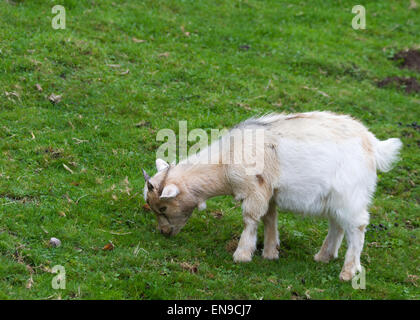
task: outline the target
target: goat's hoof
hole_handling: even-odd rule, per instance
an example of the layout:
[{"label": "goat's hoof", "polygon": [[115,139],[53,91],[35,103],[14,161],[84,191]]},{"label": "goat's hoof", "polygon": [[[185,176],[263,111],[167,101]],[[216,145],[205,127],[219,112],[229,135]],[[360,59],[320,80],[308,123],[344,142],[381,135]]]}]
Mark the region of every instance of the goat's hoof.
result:
[{"label": "goat's hoof", "polygon": [[271,250],[265,250],[264,248],[262,255],[263,258],[266,259],[271,260],[275,260],[279,259],[279,253],[277,249]]},{"label": "goat's hoof", "polygon": [[354,276],[354,272],[352,272],[348,270],[343,270],[340,274],[339,278],[340,278],[341,281],[348,281],[352,280],[353,276]]},{"label": "goat's hoof", "polygon": [[315,261],[320,262],[327,263],[332,260],[333,257],[329,255],[319,252],[316,255],[315,253],[314,259]]},{"label": "goat's hoof", "polygon": [[252,259],[252,254],[243,250],[239,250],[237,249],[233,255],[234,262],[250,262]]}]

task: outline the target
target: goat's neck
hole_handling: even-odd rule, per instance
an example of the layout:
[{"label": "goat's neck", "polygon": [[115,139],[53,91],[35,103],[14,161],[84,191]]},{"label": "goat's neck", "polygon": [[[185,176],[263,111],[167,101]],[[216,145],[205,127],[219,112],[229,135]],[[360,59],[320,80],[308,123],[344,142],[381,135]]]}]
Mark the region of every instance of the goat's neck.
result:
[{"label": "goat's neck", "polygon": [[186,166],[182,172],[184,185],[189,192],[202,201],[206,200],[209,198],[221,195],[228,195],[232,194],[231,188],[225,173],[225,169],[223,165],[215,164],[195,164],[197,165]]}]

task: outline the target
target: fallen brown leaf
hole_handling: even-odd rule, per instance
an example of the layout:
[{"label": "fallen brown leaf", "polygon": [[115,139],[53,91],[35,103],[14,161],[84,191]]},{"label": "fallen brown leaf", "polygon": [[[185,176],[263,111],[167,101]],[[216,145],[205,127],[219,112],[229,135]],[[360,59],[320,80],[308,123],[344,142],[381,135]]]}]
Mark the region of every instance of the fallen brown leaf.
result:
[{"label": "fallen brown leaf", "polygon": [[113,241],[109,241],[109,243],[108,243],[104,246],[102,250],[107,251],[112,251],[115,247],[112,242]]},{"label": "fallen brown leaf", "polygon": [[36,84],[35,86],[38,91],[40,92],[44,91],[43,90],[40,84]]},{"label": "fallen brown leaf", "polygon": [[166,52],[159,54],[158,57],[169,57],[170,53],[169,52]]},{"label": "fallen brown leaf", "polygon": [[150,207],[147,203],[142,206],[145,211],[151,211],[151,208]]}]

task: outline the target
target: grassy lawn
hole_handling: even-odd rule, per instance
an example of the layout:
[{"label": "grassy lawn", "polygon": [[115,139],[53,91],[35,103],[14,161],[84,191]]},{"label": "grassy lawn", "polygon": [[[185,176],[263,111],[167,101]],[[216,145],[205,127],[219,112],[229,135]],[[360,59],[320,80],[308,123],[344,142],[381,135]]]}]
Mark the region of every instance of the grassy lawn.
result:
[{"label": "grassy lawn", "polygon": [[[407,93],[394,86],[378,88],[376,82],[387,77],[402,76],[420,78],[420,72],[400,68],[390,57],[402,49],[420,47],[420,9],[409,9],[410,1],[364,1],[368,26],[364,31],[351,28],[353,1],[293,1],[221,0],[145,1],[111,0],[13,1],[0,1],[0,299],[9,299],[377,299],[420,299],[419,165],[420,131],[420,93]],[[232,249],[242,230],[241,210],[230,197],[210,199],[204,212],[196,212],[178,236],[167,240],[158,233],[154,215],[144,209],[142,166],[153,175],[156,149],[163,143],[156,140],[156,134],[162,127],[178,131],[178,121],[187,120],[189,129],[227,128],[251,116],[267,112],[299,112],[312,110],[328,110],[352,115],[363,121],[379,139],[399,137],[404,143],[401,160],[390,173],[379,173],[377,190],[371,209],[371,224],[367,232],[362,264],[366,269],[366,290],[355,290],[350,283],[340,283],[338,276],[344,260],[345,243],[338,259],[328,264],[318,264],[313,259],[327,232],[327,221],[306,219],[287,213],[279,214],[281,252],[279,261],[266,261],[261,258],[262,232],[260,228],[257,253],[250,264],[233,264]],[[51,7],[61,3],[66,9],[66,30],[53,30]],[[66,271],[66,289],[52,289],[54,265],[62,265]],[[62,245],[54,249],[47,244],[51,237],[60,238]],[[102,250],[110,240],[115,250]],[[54,103],[49,100],[51,94],[62,96]]]}]

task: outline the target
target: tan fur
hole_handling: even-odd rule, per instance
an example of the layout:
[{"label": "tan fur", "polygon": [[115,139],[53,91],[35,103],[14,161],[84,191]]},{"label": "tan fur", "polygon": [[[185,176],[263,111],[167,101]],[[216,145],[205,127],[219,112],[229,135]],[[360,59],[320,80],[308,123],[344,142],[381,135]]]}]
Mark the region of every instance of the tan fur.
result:
[{"label": "tan fur", "polygon": [[376,170],[376,165],[374,152],[372,144],[368,136],[366,135],[362,135],[362,146],[365,152],[367,158],[367,162],[370,169],[372,170]]}]

